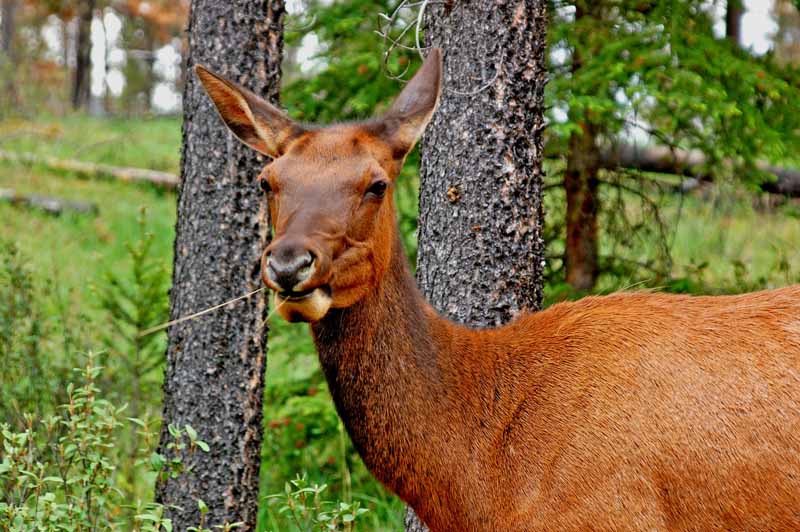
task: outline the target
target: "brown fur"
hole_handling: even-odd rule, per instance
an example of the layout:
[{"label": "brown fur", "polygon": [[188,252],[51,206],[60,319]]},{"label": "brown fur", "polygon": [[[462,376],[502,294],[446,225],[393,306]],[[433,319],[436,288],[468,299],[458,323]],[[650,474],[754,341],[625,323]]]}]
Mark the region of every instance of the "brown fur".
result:
[{"label": "brown fur", "polygon": [[[429,118],[438,95],[438,51],[427,63],[386,117],[368,123],[299,130],[252,144],[275,147],[277,158],[262,174],[271,184],[270,204],[275,230],[274,246],[287,239],[299,239],[317,255],[316,270],[306,286],[330,294],[330,308],[323,312],[296,303],[289,318],[310,320],[320,359],[337,408],[358,451],[373,474],[413,507],[433,531],[736,530],[800,531],[800,286],[738,296],[694,297],[647,293],[624,293],[556,305],[495,330],[474,330],[448,322],[428,305],[416,287],[399,240],[390,188],[382,200],[365,194],[371,182],[396,179],[405,154]],[[220,83],[211,95],[221,109],[237,103],[234,97],[220,105]],[[259,115],[237,111],[235,117]]]}]

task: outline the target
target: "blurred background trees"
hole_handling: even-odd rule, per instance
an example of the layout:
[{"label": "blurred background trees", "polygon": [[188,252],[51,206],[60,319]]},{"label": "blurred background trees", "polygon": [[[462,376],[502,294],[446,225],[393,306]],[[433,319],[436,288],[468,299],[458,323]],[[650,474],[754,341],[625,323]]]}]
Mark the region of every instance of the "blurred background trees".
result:
[{"label": "blurred background trees", "polygon": [[[564,222],[552,220],[564,244],[561,262],[554,263],[554,275],[565,280],[574,290],[593,290],[600,275],[642,260],[624,248],[610,255],[602,252],[598,225],[619,227],[614,237],[627,249],[626,240],[636,236],[637,225],[613,213],[606,197],[620,186],[642,195],[652,216],[660,218],[659,196],[654,189],[663,177],[647,175],[634,165],[620,170],[608,162],[610,154],[635,142],[645,160],[654,147],[659,153],[673,154],[675,174],[684,173],[677,152],[695,150],[704,157],[691,165],[706,167],[707,175],[739,180],[757,189],[760,183],[774,179],[759,169],[759,161],[784,161],[800,147],[800,119],[795,111],[800,79],[793,67],[775,62],[775,52],[758,56],[740,46],[743,5],[739,0],[729,0],[722,14],[707,2],[689,1],[676,3],[636,0],[619,2],[554,2],[552,7],[550,108],[549,151],[566,159],[562,181],[566,203]],[[661,275],[671,269],[667,241],[661,253],[644,259],[648,267]],[[651,238],[665,237],[668,231],[650,226]],[[714,30],[715,23],[721,24],[724,33]],[[777,2],[786,11],[786,3]]]},{"label": "blurred background trees", "polygon": [[183,32],[188,14],[189,0],[2,0],[2,48],[9,73],[19,86],[25,87],[12,102],[24,109],[41,111],[45,109],[54,113],[64,113],[69,109],[86,109],[95,114],[105,113],[139,115],[153,111],[154,102],[160,102],[157,111],[175,113],[182,82],[180,57],[185,48]]}]

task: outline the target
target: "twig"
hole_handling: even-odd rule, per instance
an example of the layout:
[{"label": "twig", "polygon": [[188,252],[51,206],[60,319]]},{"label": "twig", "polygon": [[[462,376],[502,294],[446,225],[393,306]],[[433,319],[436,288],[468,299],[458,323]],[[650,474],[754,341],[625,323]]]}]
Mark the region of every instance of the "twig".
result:
[{"label": "twig", "polygon": [[[176,324],[191,320],[224,307],[231,304],[247,298],[262,291],[266,290],[266,287],[262,287],[253,291],[220,304],[216,305],[186,316],[143,330],[138,335],[139,338],[162,330]],[[273,312],[278,309],[280,305],[274,309]],[[270,314],[267,319],[272,315]]]},{"label": "twig", "polygon": [[38,208],[52,215],[59,215],[66,211],[71,211],[83,214],[95,214],[98,210],[97,205],[93,203],[69,200],[53,197],[38,195],[27,195],[21,194],[12,189],[0,189],[0,201],[8,202],[14,205],[23,205]]},{"label": "twig", "polygon": [[[404,78],[410,69],[410,63],[398,74],[394,74],[389,70],[388,63],[392,52],[396,49],[406,50],[418,53],[421,59],[425,59],[424,52],[431,48],[422,45],[421,36],[423,28],[425,11],[430,5],[447,5],[448,2],[433,0],[422,0],[414,1],[404,0],[389,14],[379,13],[379,18],[377,34],[383,38],[383,46],[382,69],[390,79],[402,82],[406,82]],[[489,80],[481,80],[478,88],[471,91],[460,91],[445,87],[444,91],[458,96],[467,97],[476,95],[488,89],[498,78],[499,70],[495,69],[494,73]],[[402,10],[418,8],[414,21],[409,23],[404,26],[397,37],[392,37],[391,32],[398,20]],[[401,41],[413,27],[414,31],[414,46],[404,45]],[[380,23],[385,20],[385,24]]]},{"label": "twig", "polygon": [[179,181],[178,177],[172,173],[139,168],[114,166],[105,164],[66,159],[59,159],[47,156],[42,156],[31,153],[23,152],[18,153],[0,150],[0,161],[7,161],[22,164],[36,165],[40,164],[58,170],[94,176],[109,176],[123,181],[140,182],[148,182],[169,189],[177,188]]},{"label": "twig", "polygon": [[283,30],[286,32],[301,32],[309,29],[316,23],[317,19],[316,14],[312,14],[311,19],[306,23],[299,26],[284,25]]}]

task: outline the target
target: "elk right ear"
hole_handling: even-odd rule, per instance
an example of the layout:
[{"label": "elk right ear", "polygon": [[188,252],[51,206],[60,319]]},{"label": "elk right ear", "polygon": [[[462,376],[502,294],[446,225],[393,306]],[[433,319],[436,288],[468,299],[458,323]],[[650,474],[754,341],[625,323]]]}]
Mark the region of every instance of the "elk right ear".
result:
[{"label": "elk right ear", "polygon": [[263,154],[276,158],[283,154],[289,142],[304,132],[302,127],[295,123],[283,112],[245,88],[214,73],[201,65],[195,65],[195,71],[214,104],[220,116],[231,131],[244,143]]},{"label": "elk right ear", "polygon": [[395,153],[404,157],[414,146],[432,117],[437,106],[441,90],[442,62],[441,48],[432,48],[423,64],[415,75],[402,91],[388,111],[380,121],[385,128],[382,135],[392,146]]}]

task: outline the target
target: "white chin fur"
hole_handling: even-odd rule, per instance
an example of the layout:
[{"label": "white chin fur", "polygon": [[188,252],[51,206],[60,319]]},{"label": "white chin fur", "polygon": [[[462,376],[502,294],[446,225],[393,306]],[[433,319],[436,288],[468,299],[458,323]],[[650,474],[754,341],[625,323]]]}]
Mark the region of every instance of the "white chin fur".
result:
[{"label": "white chin fur", "polygon": [[307,296],[300,300],[286,299],[275,293],[275,300],[276,310],[279,315],[289,322],[296,322],[301,321],[312,322],[320,319],[325,316],[331,306],[332,300],[325,290],[317,288]]}]

